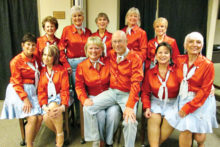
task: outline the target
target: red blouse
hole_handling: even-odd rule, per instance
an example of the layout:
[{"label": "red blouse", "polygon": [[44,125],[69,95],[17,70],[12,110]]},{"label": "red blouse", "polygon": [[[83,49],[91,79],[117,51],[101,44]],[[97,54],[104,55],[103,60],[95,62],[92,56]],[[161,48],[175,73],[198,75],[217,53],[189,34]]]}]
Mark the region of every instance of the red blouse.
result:
[{"label": "red blouse", "polygon": [[[183,111],[187,114],[192,113],[196,110],[203,105],[210,93],[211,89],[214,79],[214,66],[212,62],[208,59],[205,57],[201,55],[200,54],[194,63],[190,68],[188,67],[188,72],[194,66],[196,66],[195,74],[188,80],[188,91],[191,91],[196,93],[195,97],[189,102],[184,105],[181,109]],[[176,63],[178,67],[177,70],[177,76],[179,81],[181,82],[183,79],[183,66],[185,62],[188,66],[188,55],[180,55],[182,56],[178,56],[177,59]]]},{"label": "red blouse", "polygon": [[[71,26],[66,26],[63,30],[61,38],[59,43],[58,46],[60,50],[60,60],[63,65],[67,68],[70,68],[70,66],[67,60],[67,58],[72,58],[85,57],[84,47],[86,43],[88,38],[91,34],[91,32],[89,29],[85,28],[85,34],[82,30],[82,35],[78,34],[77,30],[74,25],[69,25]],[[66,48],[66,52],[65,54],[65,50]]]},{"label": "red blouse", "polygon": [[[136,25],[136,26],[133,27],[131,31],[131,35],[127,34],[127,44],[128,42],[127,47],[131,50],[132,50],[136,51],[141,58],[143,62],[146,59],[147,55],[147,44],[148,40],[147,39],[147,35],[145,31]],[[124,31],[126,34],[127,25],[126,27],[121,30]]]},{"label": "red blouse", "polygon": [[44,48],[47,46],[47,43],[51,44],[50,45],[54,44],[58,45],[60,39],[58,39],[55,35],[54,41],[52,42],[49,41],[46,35],[42,36],[38,38],[37,39],[37,46],[35,52],[35,54],[38,58],[40,62],[42,60],[42,56]]},{"label": "red blouse", "polygon": [[105,42],[107,49],[107,54],[108,56],[109,52],[112,48],[111,42],[112,34],[113,33],[111,33],[106,30],[103,37],[102,38],[99,34],[99,30],[96,31],[98,32],[93,33],[92,36],[97,36],[101,38],[102,40],[106,37],[107,37]]},{"label": "red blouse", "polygon": [[[54,65],[53,68],[54,74],[52,79],[56,89],[56,93],[59,94],[60,94],[61,100],[61,104],[68,106],[69,96],[69,82],[68,73],[66,69],[63,66],[59,65]],[[38,97],[40,106],[45,105],[43,104],[48,104],[48,96],[47,94],[48,90],[47,88],[49,80],[48,79],[46,75],[47,69],[45,66],[41,71],[40,80],[39,79],[38,90]]]},{"label": "red blouse", "polygon": [[119,64],[116,62],[117,56],[116,52],[113,50],[111,50],[110,53],[110,88],[117,89],[118,89],[125,92],[129,92],[129,97],[126,106],[132,108],[134,107],[135,103],[139,100],[140,84],[143,78],[142,60],[141,59],[134,51],[130,51],[123,61],[122,60]]},{"label": "red blouse", "polygon": [[[143,105],[143,109],[150,108],[151,106],[151,96],[152,94],[156,97],[158,98],[158,92],[161,85],[161,83],[158,78],[158,76],[160,76],[163,82],[166,79],[161,77],[159,72],[158,65],[155,66],[155,67],[149,70],[145,73],[145,77],[143,81],[141,98]],[[175,68],[170,66],[168,66],[168,70],[170,71],[169,77],[166,83],[166,87],[168,88],[168,98],[176,98],[179,92],[179,84],[180,84],[177,80],[176,74],[175,72]],[[163,94],[163,100],[165,96],[165,90]]]},{"label": "red blouse", "polygon": [[27,63],[29,62],[33,64],[35,66],[36,57],[34,56],[31,60],[25,56],[23,52],[21,52],[10,61],[10,68],[11,72],[10,83],[13,84],[13,87],[21,99],[22,100],[24,100],[28,96],[26,92],[24,90],[23,84],[34,84],[35,82],[35,71],[31,68],[29,67]]},{"label": "red blouse", "polygon": [[99,60],[103,63],[105,64],[103,65],[99,64],[100,66],[100,70],[95,69],[92,64],[88,58],[82,62],[77,66],[75,78],[75,87],[78,98],[81,102],[83,105],[89,94],[90,95],[95,96],[108,89],[109,87],[109,82],[110,78],[109,69],[110,64],[109,62],[109,58],[106,57]]}]

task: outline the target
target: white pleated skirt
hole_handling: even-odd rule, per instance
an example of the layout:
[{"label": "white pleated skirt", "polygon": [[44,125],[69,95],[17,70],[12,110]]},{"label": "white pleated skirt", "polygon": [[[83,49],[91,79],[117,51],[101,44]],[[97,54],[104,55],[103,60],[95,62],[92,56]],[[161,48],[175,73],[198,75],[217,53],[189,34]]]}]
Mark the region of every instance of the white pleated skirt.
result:
[{"label": "white pleated skirt", "polygon": [[218,128],[218,124],[216,118],[216,103],[215,96],[210,95],[202,106],[192,113],[189,114],[183,118],[180,117],[178,113],[181,108],[188,102],[192,100],[195,96],[195,93],[193,92],[189,92],[188,97],[184,99],[180,99],[182,98],[178,96],[178,98],[173,107],[173,108],[165,113],[165,117],[169,124],[176,129],[180,131],[185,131],[187,130],[193,133],[211,133],[213,132],[212,128]]},{"label": "white pleated skirt", "polygon": [[39,104],[38,99],[36,92],[36,88],[34,84],[25,84],[23,85],[24,89],[25,92],[27,93],[29,101],[31,102],[32,106],[30,113],[24,113],[23,108],[24,103],[14,89],[12,84],[9,84],[7,87],[6,91],[6,95],[1,114],[0,118],[3,119],[11,119],[18,118],[16,119],[23,118],[24,118],[35,115],[41,115],[42,113],[42,109],[41,109]]}]

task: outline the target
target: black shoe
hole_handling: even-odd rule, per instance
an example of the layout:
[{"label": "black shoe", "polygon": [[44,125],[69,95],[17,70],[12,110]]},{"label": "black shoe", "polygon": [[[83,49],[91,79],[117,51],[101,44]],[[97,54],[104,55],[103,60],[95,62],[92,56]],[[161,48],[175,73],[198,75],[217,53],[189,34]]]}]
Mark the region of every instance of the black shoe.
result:
[{"label": "black shoe", "polygon": [[106,144],[105,147],[113,147],[113,144],[111,145]]}]

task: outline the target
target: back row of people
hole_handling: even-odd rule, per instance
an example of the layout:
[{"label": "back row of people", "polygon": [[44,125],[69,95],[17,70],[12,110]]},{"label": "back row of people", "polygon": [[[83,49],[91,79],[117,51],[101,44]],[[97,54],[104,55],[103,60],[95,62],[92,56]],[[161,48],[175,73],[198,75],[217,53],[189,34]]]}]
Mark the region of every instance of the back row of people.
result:
[{"label": "back row of people", "polygon": [[[140,21],[140,14],[137,8],[131,8],[126,15],[126,27],[121,31],[116,31],[111,38],[111,34],[106,29],[109,22],[107,15],[101,12],[96,20],[99,30],[92,35],[100,37],[89,37],[92,33],[87,29],[82,27],[83,17],[83,11],[78,7],[71,8],[73,25],[64,28],[62,36],[60,40],[56,38],[54,34],[58,26],[57,20],[52,17],[48,17],[43,21],[43,25],[46,35],[38,38],[37,45],[37,50],[34,54],[35,45],[35,41],[33,36],[29,34],[24,36],[22,44],[23,52],[15,57],[10,64],[12,76],[6,93],[6,97],[1,118],[28,118],[26,133],[27,146],[33,146],[32,143],[40,126],[42,119],[41,114],[45,114],[44,119],[48,127],[56,133],[56,146],[62,146],[64,138],[62,127],[62,113],[68,105],[69,99],[69,86],[68,73],[72,75],[78,97],[81,102],[84,106],[85,134],[86,141],[94,141],[93,145],[98,146],[101,139],[101,145],[113,146],[113,135],[119,123],[122,109],[124,121],[124,128],[125,146],[134,146],[137,131],[136,110],[136,104],[139,98],[140,87],[143,77],[142,96],[143,108],[146,110],[145,115],[149,121],[148,126],[149,142],[151,146],[157,146],[165,140],[172,132],[173,128],[176,128],[182,132],[180,136],[180,146],[185,146],[185,139],[193,133],[197,133],[196,140],[203,146],[205,138],[205,133],[211,133],[210,128],[216,127],[215,110],[213,109],[215,104],[213,97],[209,96],[214,76],[213,64],[200,54],[203,44],[203,37],[198,33],[193,33],[186,37],[184,46],[188,54],[182,57],[177,57],[179,52],[175,39],[166,36],[166,30],[168,26],[168,21],[164,18],[160,18],[154,21],[154,26],[156,37],[147,43],[147,39],[146,32],[139,27]],[[203,111],[210,107],[210,111],[205,111],[213,117],[208,118],[201,116],[197,119],[198,115],[193,113],[199,108],[204,105]],[[198,121],[204,118],[204,122],[196,131],[185,125],[190,123],[182,121],[186,119],[194,125]],[[147,71],[144,78],[142,65],[145,61],[146,64],[145,69]],[[37,86],[39,73],[38,66],[42,66],[40,80]],[[172,58],[175,62],[175,67],[169,65]],[[11,107],[19,102],[20,104],[18,108]],[[205,74],[200,71],[207,71],[207,69],[211,70]],[[36,93],[36,88],[38,85],[38,99]],[[63,66],[58,64],[58,59],[60,60]],[[180,95],[178,96],[179,88],[180,86]],[[30,118],[34,118],[32,124]],[[25,90],[25,85],[29,86]],[[178,101],[174,101],[177,96]],[[33,102],[29,98],[33,97]],[[180,128],[176,126],[180,124]]]}]

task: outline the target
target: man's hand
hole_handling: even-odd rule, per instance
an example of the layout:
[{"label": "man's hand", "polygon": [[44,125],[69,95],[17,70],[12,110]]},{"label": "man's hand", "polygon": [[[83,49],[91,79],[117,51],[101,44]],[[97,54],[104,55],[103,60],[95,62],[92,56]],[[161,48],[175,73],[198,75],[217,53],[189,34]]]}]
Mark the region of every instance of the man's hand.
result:
[{"label": "man's hand", "polygon": [[126,122],[128,122],[128,118],[129,119],[133,122],[136,122],[136,116],[133,109],[132,108],[126,107],[123,114],[123,117]]},{"label": "man's hand", "polygon": [[84,106],[92,106],[93,104],[93,102],[91,98],[87,98],[84,102]]}]

